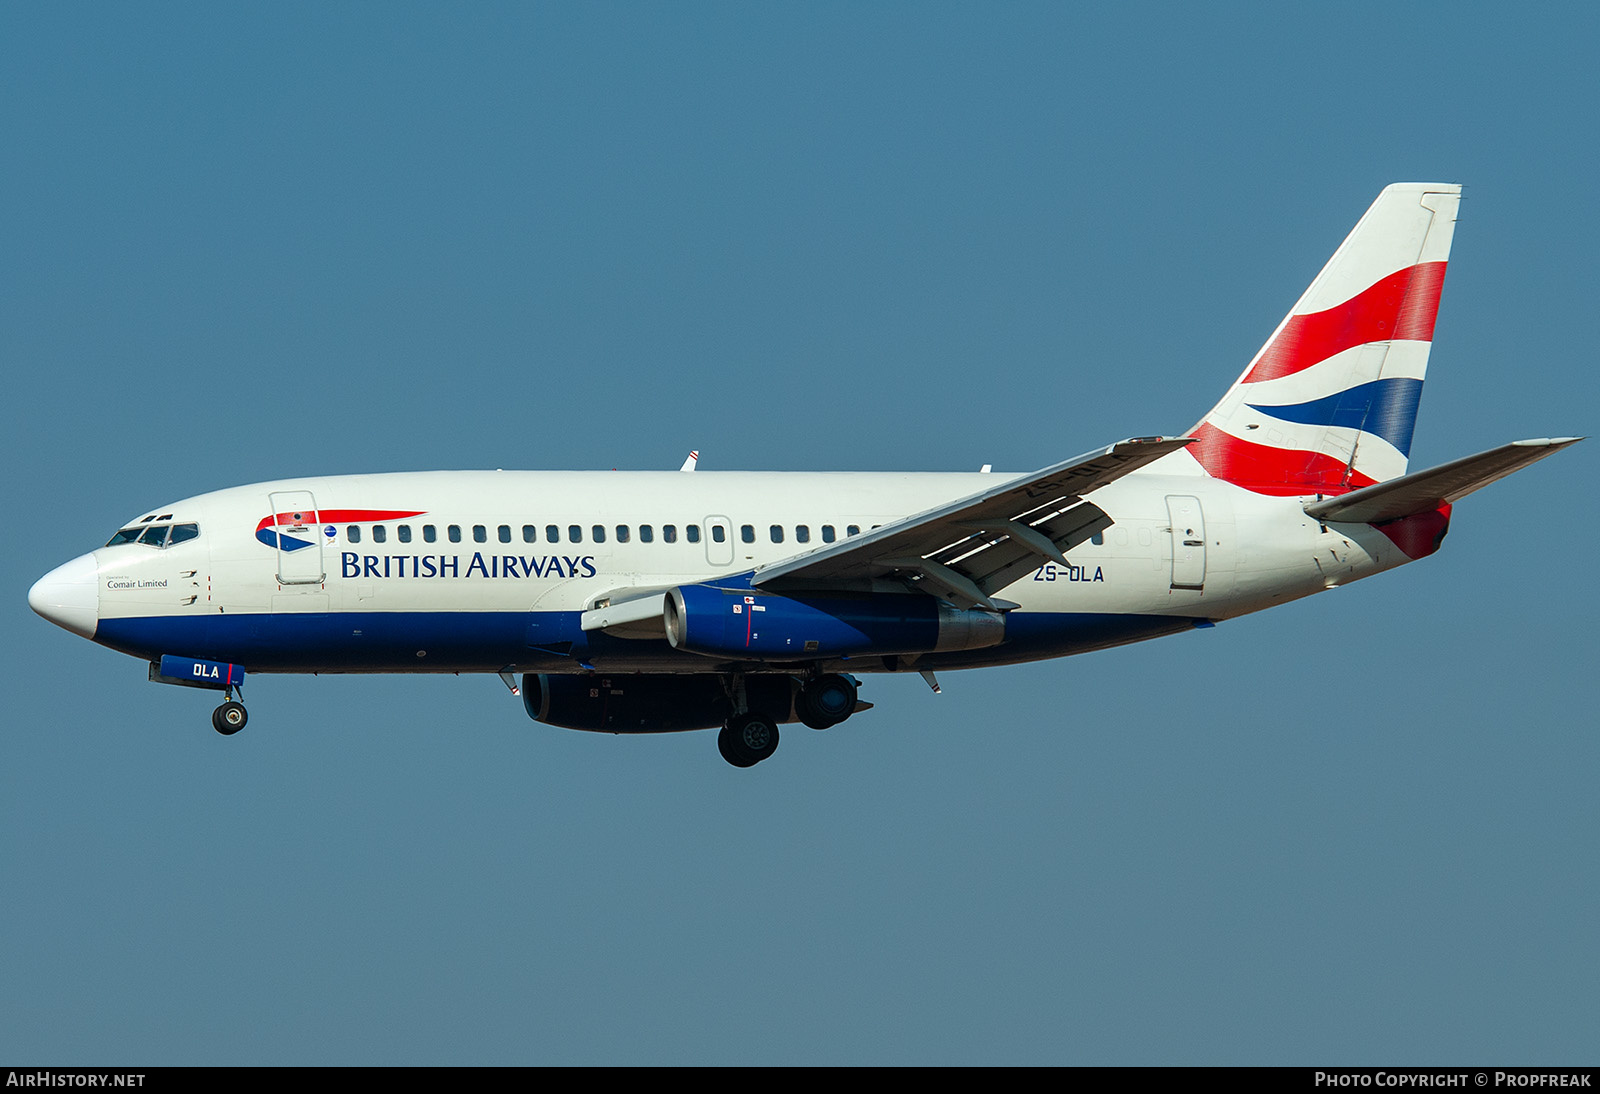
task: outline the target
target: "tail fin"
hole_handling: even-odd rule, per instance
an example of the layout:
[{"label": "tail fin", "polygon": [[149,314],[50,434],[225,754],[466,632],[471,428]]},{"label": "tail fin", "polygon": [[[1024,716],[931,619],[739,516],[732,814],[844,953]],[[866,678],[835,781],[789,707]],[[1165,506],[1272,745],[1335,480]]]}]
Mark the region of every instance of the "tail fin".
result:
[{"label": "tail fin", "polygon": [[1404,475],[1460,198],[1459,185],[1404,183],[1386,187],[1237,381],[1191,433],[1199,440],[1188,449],[1209,474],[1259,493],[1278,495],[1337,494]]}]

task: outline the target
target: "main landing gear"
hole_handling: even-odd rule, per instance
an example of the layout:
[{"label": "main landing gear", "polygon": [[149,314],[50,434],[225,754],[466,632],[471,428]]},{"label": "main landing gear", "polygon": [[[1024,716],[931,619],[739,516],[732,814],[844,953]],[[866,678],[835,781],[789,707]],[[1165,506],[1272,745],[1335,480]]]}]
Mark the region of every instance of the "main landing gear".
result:
[{"label": "main landing gear", "polygon": [[[724,678],[724,684],[733,714],[718,735],[718,751],[729,764],[742,768],[750,767],[770,757],[776,750],[779,739],[778,719],[797,720],[814,729],[825,729],[844,721],[858,709],[858,682],[851,676],[833,673],[815,675],[801,684],[797,692],[790,691],[794,684],[792,679],[763,677],[761,686],[747,689],[744,673],[732,673]],[[782,708],[777,717],[752,707],[753,702],[769,710]],[[772,695],[772,684],[782,681],[782,695]]]},{"label": "main landing gear", "polygon": [[779,739],[777,719],[752,709],[744,672],[735,672],[723,677],[723,684],[732,713],[718,737],[718,749],[725,761],[735,767],[748,768],[770,757],[776,750]]},{"label": "main landing gear", "polygon": [[215,709],[212,716],[212,723],[217,732],[226,736],[235,734],[246,726],[248,718],[246,709],[242,703],[234,698],[234,689],[229,689],[225,694],[225,702]]},{"label": "main landing gear", "polygon": [[778,725],[765,715],[752,712],[735,715],[719,733],[718,748],[723,758],[731,765],[742,768],[750,767],[770,757],[776,750],[779,739]]}]

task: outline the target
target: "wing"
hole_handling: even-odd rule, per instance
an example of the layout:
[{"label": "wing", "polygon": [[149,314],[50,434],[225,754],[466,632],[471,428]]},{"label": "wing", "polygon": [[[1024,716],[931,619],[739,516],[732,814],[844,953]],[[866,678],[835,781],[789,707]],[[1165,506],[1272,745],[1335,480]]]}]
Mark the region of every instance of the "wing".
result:
[{"label": "wing", "polygon": [[1193,442],[1195,438],[1134,438],[1002,483],[980,493],[886,524],[868,532],[756,570],[751,585],[771,590],[844,587],[873,579],[897,577],[962,607],[1002,608],[991,595],[1049,560],[1066,564],[1063,552],[1113,523],[1103,511],[1082,496]]}]

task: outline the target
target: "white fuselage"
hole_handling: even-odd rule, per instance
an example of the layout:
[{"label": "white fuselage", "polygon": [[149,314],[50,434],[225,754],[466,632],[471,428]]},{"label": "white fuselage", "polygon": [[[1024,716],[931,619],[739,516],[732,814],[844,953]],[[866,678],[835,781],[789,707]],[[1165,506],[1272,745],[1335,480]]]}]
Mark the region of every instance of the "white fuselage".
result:
[{"label": "white fuselage", "polygon": [[[175,502],[134,520],[196,525],[198,536],[160,549],[133,541],[93,552],[94,640],[147,660],[170,654],[235,662],[254,671],[717,671],[717,662],[652,639],[579,631],[579,614],[630,589],[738,581],[742,574],[983,489],[1005,476],[975,474],[631,472],[425,472],[297,479],[228,489]],[[1160,464],[1097,490],[1092,498],[1115,522],[1100,535],[1069,550],[1067,566],[1047,561],[997,595],[1020,606],[1007,613],[1007,639],[997,645],[903,661],[850,660],[853,671],[997,664],[1081,652],[1230,618],[1391,568],[1409,560],[1388,538],[1365,525],[1321,525],[1302,511],[1303,499],[1263,496],[1203,475],[1159,473]],[[297,531],[271,522],[288,507],[306,511]],[[279,531],[293,550],[272,542]]]}]

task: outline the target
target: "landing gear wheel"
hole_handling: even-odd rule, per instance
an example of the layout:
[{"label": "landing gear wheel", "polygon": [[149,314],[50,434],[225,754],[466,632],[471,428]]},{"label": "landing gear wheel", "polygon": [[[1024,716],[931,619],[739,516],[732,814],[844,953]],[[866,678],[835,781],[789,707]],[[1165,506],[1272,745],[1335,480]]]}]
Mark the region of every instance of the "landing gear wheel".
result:
[{"label": "landing gear wheel", "polygon": [[221,735],[232,735],[246,726],[248,716],[246,708],[238,701],[228,700],[214,710],[212,717],[213,726]]},{"label": "landing gear wheel", "polygon": [[724,727],[718,734],[718,750],[726,762],[735,767],[744,768],[753,766],[757,761],[745,751],[730,727]]},{"label": "landing gear wheel", "polygon": [[803,723],[814,729],[826,729],[843,721],[853,713],[857,699],[857,687],[850,678],[840,674],[825,674],[807,683],[797,697],[796,711]]},{"label": "landing gear wheel", "polygon": [[729,764],[738,767],[749,767],[768,758],[775,752],[779,737],[777,725],[765,716],[753,712],[735,717],[718,735],[718,745],[720,753]]}]

